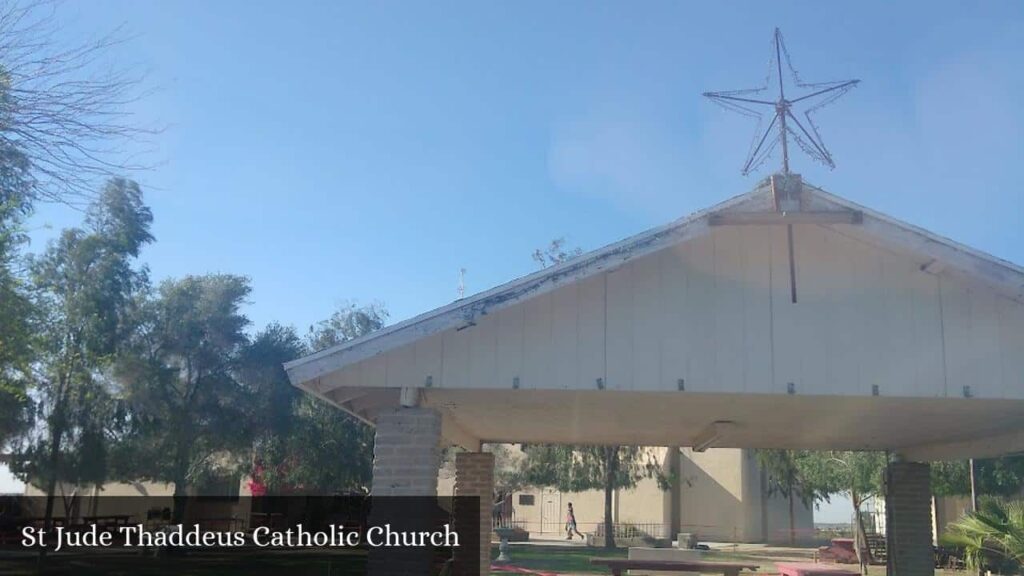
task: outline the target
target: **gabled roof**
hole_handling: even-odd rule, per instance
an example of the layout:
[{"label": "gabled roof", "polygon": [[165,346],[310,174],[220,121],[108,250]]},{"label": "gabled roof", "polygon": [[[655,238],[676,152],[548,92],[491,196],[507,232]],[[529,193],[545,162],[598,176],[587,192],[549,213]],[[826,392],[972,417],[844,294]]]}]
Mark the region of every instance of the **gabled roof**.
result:
[{"label": "gabled roof", "polygon": [[[570,260],[430,311],[357,339],[346,342],[285,364],[291,383],[299,385],[352,364],[397,348],[441,331],[472,324],[476,318],[566,285],[615,268],[626,262],[708,232],[710,217],[725,214],[762,213],[775,208],[769,179],[765,179],[751,191],[662,226],[654,228]],[[902,251],[920,257],[922,269],[934,273],[947,273],[986,285],[1006,297],[1024,302],[1024,268],[864,207],[803,182],[802,191],[804,210],[859,212],[856,226],[847,226],[858,238],[884,248]]]}]

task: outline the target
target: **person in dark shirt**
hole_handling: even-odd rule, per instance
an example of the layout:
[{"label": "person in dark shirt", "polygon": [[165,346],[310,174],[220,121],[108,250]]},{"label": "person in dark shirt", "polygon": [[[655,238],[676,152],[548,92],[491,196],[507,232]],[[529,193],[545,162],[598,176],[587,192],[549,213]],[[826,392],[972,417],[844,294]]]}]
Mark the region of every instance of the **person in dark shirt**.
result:
[{"label": "person in dark shirt", "polygon": [[568,506],[566,521],[567,540],[571,540],[574,532],[577,535],[582,539],[585,539],[584,535],[578,531],[576,519],[575,517],[572,503],[570,502]]}]

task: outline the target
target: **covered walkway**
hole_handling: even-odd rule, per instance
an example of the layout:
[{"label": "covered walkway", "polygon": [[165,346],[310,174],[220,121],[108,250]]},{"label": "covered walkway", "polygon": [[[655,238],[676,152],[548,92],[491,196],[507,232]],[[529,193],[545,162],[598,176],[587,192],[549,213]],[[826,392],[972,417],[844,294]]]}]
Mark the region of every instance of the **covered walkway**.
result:
[{"label": "covered walkway", "polygon": [[455,492],[491,499],[492,458],[479,450],[482,442],[522,442],[709,447],[887,450],[895,456],[886,473],[890,573],[913,576],[933,573],[927,460],[991,456],[1024,450],[1024,269],[857,205],[802,182],[798,175],[775,175],[750,192],[693,215],[286,365],[293,384],[376,426],[374,494],[435,495],[440,446],[460,445]]}]

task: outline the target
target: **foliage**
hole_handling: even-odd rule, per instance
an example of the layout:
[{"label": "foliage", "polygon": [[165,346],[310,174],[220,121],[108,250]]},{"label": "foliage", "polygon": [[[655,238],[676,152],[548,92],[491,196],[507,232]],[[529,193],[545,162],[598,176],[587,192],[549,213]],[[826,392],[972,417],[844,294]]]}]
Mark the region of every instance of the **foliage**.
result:
[{"label": "foliage", "polygon": [[28,206],[17,189],[18,178],[9,174],[10,158],[3,151],[0,143],[0,451],[4,448],[10,439],[28,426],[30,401],[27,391],[31,378],[30,366],[33,338],[33,332],[31,328],[32,308],[26,284],[17,272],[19,247],[25,240],[21,230],[21,224],[28,211]]},{"label": "foliage", "polygon": [[[849,451],[802,452],[797,462],[803,478],[818,494],[825,495],[844,493],[850,497],[856,521],[856,528],[861,542],[866,541],[861,509],[863,503],[882,493],[882,481],[883,471],[887,463],[887,455],[882,452]],[[870,563],[872,559],[870,550],[865,549]]]},{"label": "foliage", "polygon": [[546,248],[542,249],[536,249],[532,255],[532,259],[543,268],[559,264],[566,261],[579,256],[583,253],[582,249],[578,247],[567,250],[565,238],[557,238],[552,240]]},{"label": "foliage", "polygon": [[963,550],[964,558],[968,567],[974,570],[985,568],[997,570],[1001,573],[1018,573],[1024,560],[1024,501],[1005,502],[992,498],[986,498],[981,501],[977,512],[968,512],[957,521],[949,525],[948,530],[942,540],[943,545]]},{"label": "foliage", "polygon": [[243,378],[251,388],[257,382],[258,397],[263,398],[257,411],[257,421],[261,422],[254,444],[253,478],[271,493],[285,492],[315,494],[350,493],[368,493],[372,474],[373,432],[370,427],[321,400],[300,392],[291,386],[280,364],[311,350],[320,350],[367,334],[382,327],[387,319],[387,311],[379,303],[363,306],[348,304],[311,328],[304,344],[290,329],[273,326],[259,335],[245,356]]},{"label": "foliage", "polygon": [[[1024,486],[1024,455],[1013,455],[999,458],[975,460],[975,471],[976,491],[980,494],[999,496],[1018,496]],[[940,496],[970,494],[970,474],[968,461],[951,461],[949,462],[932,462],[931,467],[931,483],[933,493]]]},{"label": "foliage", "polygon": [[602,488],[605,496],[605,513],[604,522],[605,548],[615,548],[611,511],[611,496],[615,490],[633,488],[643,478],[656,478],[660,487],[665,488],[668,481],[662,471],[662,467],[653,448],[630,446],[579,446],[557,445],[530,445],[523,447],[526,457],[522,465],[522,480],[527,485],[552,487],[565,492],[577,492]]},{"label": "foliage", "polygon": [[790,545],[795,544],[795,513],[794,508],[795,502],[798,498],[806,507],[812,506],[815,502],[828,496],[827,486],[814,484],[812,480],[815,476],[807,477],[802,467],[803,460],[811,456],[805,451],[766,449],[756,451],[756,458],[761,469],[765,472],[768,482],[768,494],[773,495],[781,495],[787,499],[789,511],[790,539]]},{"label": "foliage", "polygon": [[596,446],[528,445],[523,448],[527,457],[522,465],[523,480],[529,485],[552,487],[564,492],[578,492],[604,488],[607,474],[612,473],[612,489],[633,489],[641,479],[662,477],[660,462],[655,451],[651,448],[631,446],[612,447]]},{"label": "foliage", "polygon": [[[132,411],[134,467],[121,471],[125,476],[173,482],[176,496],[183,496],[189,488],[212,476],[223,476],[237,471],[247,451],[249,434],[247,412],[251,395],[235,378],[240,355],[247,342],[244,330],[249,320],[239,311],[250,291],[247,279],[233,275],[213,274],[165,281],[160,286],[156,297],[142,300],[138,305],[139,328],[133,337],[130,351],[121,358],[117,371],[123,394]],[[179,521],[184,510],[176,506],[175,519]]]},{"label": "foliage", "polygon": [[32,304],[37,316],[33,329],[39,345],[33,362],[37,425],[20,444],[13,471],[24,479],[44,486],[48,495],[47,520],[52,512],[52,499],[58,480],[98,482],[104,479],[105,438],[118,410],[110,395],[104,372],[130,330],[129,310],[133,297],[147,282],[146,271],[134,264],[142,247],[153,240],[148,229],[153,218],[136,183],[116,178],[108,183],[87,211],[84,227],[68,229],[38,257],[30,260]]},{"label": "foliage", "polygon": [[382,328],[388,319],[388,313],[382,304],[376,303],[361,306],[353,303],[349,303],[343,306],[328,318],[310,327],[307,337],[307,343],[311,352],[316,352],[365,335]]}]

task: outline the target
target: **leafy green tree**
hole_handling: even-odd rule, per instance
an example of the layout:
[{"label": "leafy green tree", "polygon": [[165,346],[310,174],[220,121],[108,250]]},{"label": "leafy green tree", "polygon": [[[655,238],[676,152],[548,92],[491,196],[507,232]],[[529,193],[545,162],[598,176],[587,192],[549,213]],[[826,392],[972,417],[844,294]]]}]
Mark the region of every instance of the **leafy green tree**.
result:
[{"label": "leafy green tree", "polygon": [[11,164],[17,160],[9,157],[0,143],[0,451],[4,448],[13,437],[26,428],[28,424],[30,401],[27,391],[30,382],[33,335],[31,327],[32,308],[25,281],[18,273],[20,245],[25,241],[20,227],[28,211],[28,204],[23,199],[23,194],[17,188],[21,178]]},{"label": "leafy green tree", "polygon": [[349,303],[341,307],[328,318],[310,327],[307,337],[307,344],[311,352],[322,350],[365,335],[382,328],[388,319],[388,312],[382,304],[374,303],[363,305]]},{"label": "leafy green tree", "polygon": [[779,494],[785,497],[788,502],[790,545],[795,545],[795,503],[798,498],[807,507],[811,507],[818,500],[825,498],[828,494],[820,492],[828,486],[817,486],[812,483],[810,478],[806,477],[801,467],[802,460],[808,457],[807,452],[787,450],[768,449],[756,451],[756,457],[759,465],[767,477],[769,495]]},{"label": "leafy green tree", "polygon": [[84,227],[65,230],[40,256],[30,261],[33,305],[39,317],[32,329],[40,343],[34,357],[34,395],[37,400],[37,424],[32,435],[24,440],[14,470],[24,479],[42,485],[47,493],[46,524],[51,524],[55,491],[59,480],[100,482],[103,478],[104,433],[112,413],[108,382],[103,375],[131,329],[128,312],[133,296],[147,284],[146,270],[135,265],[141,248],[154,239],[150,236],[151,211],[143,204],[141,191],[135,182],[116,178],[109,182],[87,212]]},{"label": "leafy green tree", "polygon": [[[1024,455],[1013,455],[997,458],[975,460],[975,471],[976,491],[980,494],[995,496],[1015,496],[1020,495],[1024,486]],[[952,461],[948,462],[932,462],[931,467],[931,480],[932,490],[935,495],[941,496],[970,494],[970,474],[968,461]]]},{"label": "leafy green tree", "polygon": [[180,522],[184,517],[185,496],[205,479],[237,473],[248,459],[250,446],[249,414],[254,395],[237,379],[240,357],[247,344],[245,330],[249,320],[239,311],[250,292],[248,281],[241,277],[221,273],[164,281],[155,296],[138,305],[141,326],[132,339],[132,348],[119,362],[118,375],[124,397],[130,407],[133,425],[133,468],[121,471],[123,475],[174,483],[173,521]]},{"label": "leafy green tree", "polygon": [[665,488],[668,481],[662,471],[661,463],[653,449],[634,446],[578,446],[556,445],[531,445],[523,447],[526,457],[522,465],[523,480],[527,485],[553,487],[561,491],[572,492],[599,489],[604,491],[604,531],[606,548],[615,548],[614,529],[612,518],[612,497],[616,490],[634,488],[640,480],[647,478],[658,479],[660,487]]},{"label": "leafy green tree", "polygon": [[[872,498],[882,493],[882,481],[883,471],[888,461],[887,454],[880,452],[839,451],[803,452],[797,460],[801,475],[809,485],[814,487],[816,493],[827,495],[841,493],[850,497],[856,521],[856,528],[860,542],[866,542],[866,533],[861,512],[863,504]],[[868,563],[873,561],[870,550],[865,548]],[[862,551],[858,547],[858,558]]]},{"label": "leafy green tree", "polygon": [[290,329],[272,326],[257,336],[247,353],[243,379],[258,390],[258,397],[267,399],[260,402],[257,420],[263,423],[257,433],[254,449],[252,477],[271,493],[289,492],[313,494],[368,493],[372,474],[373,432],[369,426],[332,406],[291,386],[281,365],[307,352],[323,349],[367,334],[384,326],[388,314],[380,304],[362,306],[348,304],[311,328],[305,342],[300,342]]}]

